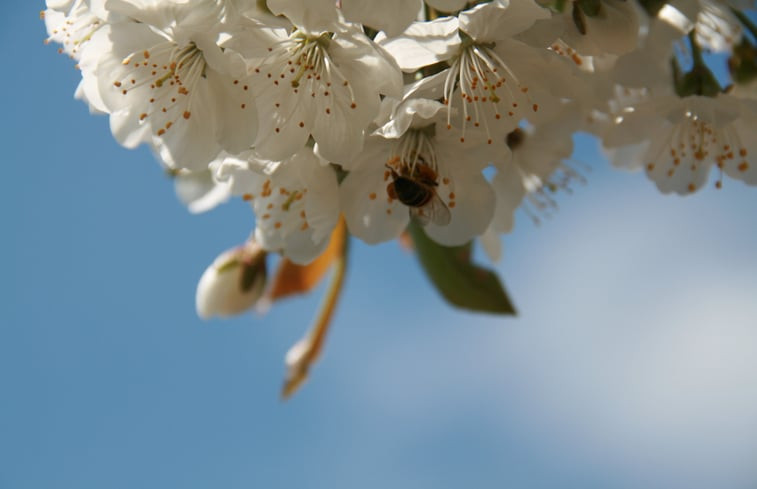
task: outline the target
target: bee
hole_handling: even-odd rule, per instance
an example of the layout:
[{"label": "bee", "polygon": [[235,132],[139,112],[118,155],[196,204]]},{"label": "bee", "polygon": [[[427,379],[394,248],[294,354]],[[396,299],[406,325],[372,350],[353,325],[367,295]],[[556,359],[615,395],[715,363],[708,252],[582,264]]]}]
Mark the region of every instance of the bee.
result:
[{"label": "bee", "polygon": [[422,162],[418,162],[412,168],[405,165],[400,166],[399,170],[387,165],[393,179],[387,186],[387,193],[390,198],[398,200],[409,208],[410,215],[415,218],[424,226],[430,223],[440,226],[448,225],[452,217],[449,209],[435,191],[438,184],[438,175],[432,167]]}]

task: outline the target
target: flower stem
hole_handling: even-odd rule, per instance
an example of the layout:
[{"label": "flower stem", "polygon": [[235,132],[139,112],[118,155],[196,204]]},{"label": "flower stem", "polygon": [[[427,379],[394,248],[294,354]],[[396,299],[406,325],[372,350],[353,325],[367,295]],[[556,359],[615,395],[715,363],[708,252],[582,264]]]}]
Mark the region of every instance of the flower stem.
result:
[{"label": "flower stem", "polygon": [[345,282],[348,258],[349,240],[344,219],[341,217],[330,239],[335,240],[341,245],[341,250],[334,262],[334,267],[330,282],[314,324],[306,335],[287,352],[286,360],[288,371],[281,393],[281,398],[285,400],[292,396],[307,379],[310,367],[317,361],[320,356],[329,327]]}]

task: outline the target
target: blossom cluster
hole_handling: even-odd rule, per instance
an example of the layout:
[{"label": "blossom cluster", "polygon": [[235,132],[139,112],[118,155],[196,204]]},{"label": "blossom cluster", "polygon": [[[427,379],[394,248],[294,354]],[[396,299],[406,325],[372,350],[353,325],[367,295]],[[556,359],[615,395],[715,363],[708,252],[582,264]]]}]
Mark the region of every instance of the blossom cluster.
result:
[{"label": "blossom cluster", "polygon": [[[569,162],[573,135],[580,131],[596,135],[614,166],[642,170],[663,193],[689,194],[703,187],[714,169],[718,188],[724,176],[757,185],[757,84],[757,52],[753,19],[754,0],[480,0],[48,0],[43,16],[51,40],[76,61],[82,77],[75,94],[95,113],[108,115],[113,136],[127,149],[146,143],[176,180],[177,192],[193,212],[203,212],[234,196],[248,201],[255,215],[254,243],[263,251],[279,253],[296,264],[308,264],[323,252],[342,215],[350,234],[370,244],[395,239],[414,221],[439,245],[458,246],[479,238],[492,259],[498,258],[500,235],[512,230],[516,208],[539,208],[553,204],[550,193],[583,177]],[[730,69],[716,76],[706,62],[711,53],[722,53]],[[200,313],[213,314],[216,306],[207,306]]]}]

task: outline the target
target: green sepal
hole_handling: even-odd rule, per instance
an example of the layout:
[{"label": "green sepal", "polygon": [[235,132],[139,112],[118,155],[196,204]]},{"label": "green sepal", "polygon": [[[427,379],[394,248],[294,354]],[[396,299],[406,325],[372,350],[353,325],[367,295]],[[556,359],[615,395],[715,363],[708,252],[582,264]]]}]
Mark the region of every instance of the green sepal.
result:
[{"label": "green sepal", "polygon": [[722,92],[722,87],[704,60],[700,46],[697,44],[694,30],[688,34],[693,62],[693,66],[689,72],[684,73],[675,57],[673,59],[673,74],[675,90],[679,97],[684,97],[696,95],[700,96],[715,97]]},{"label": "green sepal", "polygon": [[473,311],[506,315],[516,315],[516,311],[497,274],[493,271],[474,264],[471,260],[472,243],[460,246],[450,247],[439,245],[428,237],[422,227],[417,222],[411,222],[408,228],[420,263],[430,280],[442,296],[452,305]]},{"label": "green sepal", "polygon": [[658,13],[667,2],[667,0],[639,0],[639,2],[642,7],[650,17],[656,17]]},{"label": "green sepal", "polygon": [[723,92],[718,81],[709,69],[705,67],[695,67],[692,71],[684,74],[676,85],[676,92],[681,97],[685,97],[694,95],[714,97]]},{"label": "green sepal", "polygon": [[591,17],[595,17],[599,15],[601,8],[601,0],[577,0],[577,4],[581,10],[586,16]]},{"label": "green sepal", "polygon": [[256,262],[248,264],[244,264],[239,284],[241,292],[249,292],[258,284],[265,285],[267,272],[265,264],[265,256],[263,259]]},{"label": "green sepal", "polygon": [[587,28],[583,12],[575,2],[572,7],[572,17],[574,24],[581,35],[587,35]]}]

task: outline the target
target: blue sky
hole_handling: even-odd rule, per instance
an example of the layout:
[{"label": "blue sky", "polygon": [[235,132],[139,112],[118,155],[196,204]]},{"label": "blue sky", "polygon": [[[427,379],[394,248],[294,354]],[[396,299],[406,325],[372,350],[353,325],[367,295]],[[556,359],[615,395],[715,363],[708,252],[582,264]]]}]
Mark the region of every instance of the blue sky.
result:
[{"label": "blue sky", "polygon": [[194,313],[194,289],[200,274],[219,252],[244,240],[253,221],[248,207],[236,201],[206,215],[192,216],[176,201],[171,184],[147,150],[127,151],[112,141],[106,118],[93,116],[72,96],[78,77],[69,60],[42,43],[45,28],[38,18],[41,2],[15,2],[7,7],[0,35],[8,48],[0,88],[6,113],[2,125],[6,190],[0,194],[0,218],[6,230],[1,245],[4,274],[0,318],[0,488],[339,488],[433,487],[744,488],[757,485],[757,235],[754,226],[757,190],[727,179],[721,192],[710,187],[689,198],[661,196],[643,175],[613,171],[599,158],[591,141],[583,140],[576,158],[591,165],[589,183],[561,201],[560,213],[537,228],[521,214],[514,234],[506,237],[504,261],[498,265],[521,314],[516,320],[462,313],[447,307],[429,286],[412,257],[393,243],[372,247],[355,243],[346,290],[323,357],[306,387],[288,403],[278,401],[285,351],[306,330],[319,299],[316,295],[280,304],[263,318],[250,315],[231,320],[203,322]]}]

